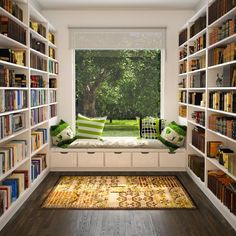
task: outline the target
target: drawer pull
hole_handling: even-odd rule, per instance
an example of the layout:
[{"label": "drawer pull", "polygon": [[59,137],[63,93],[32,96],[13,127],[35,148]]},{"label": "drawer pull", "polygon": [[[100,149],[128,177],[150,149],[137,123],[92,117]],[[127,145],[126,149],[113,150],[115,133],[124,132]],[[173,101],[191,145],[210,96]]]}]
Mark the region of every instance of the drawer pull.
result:
[{"label": "drawer pull", "polygon": [[62,154],[68,154],[68,152],[59,152]]},{"label": "drawer pull", "polygon": [[149,152],[141,152],[141,154],[149,154]]},{"label": "drawer pull", "polygon": [[121,154],[123,152],[114,152],[114,154]]},{"label": "drawer pull", "polygon": [[86,152],[89,154],[95,154],[95,152]]}]

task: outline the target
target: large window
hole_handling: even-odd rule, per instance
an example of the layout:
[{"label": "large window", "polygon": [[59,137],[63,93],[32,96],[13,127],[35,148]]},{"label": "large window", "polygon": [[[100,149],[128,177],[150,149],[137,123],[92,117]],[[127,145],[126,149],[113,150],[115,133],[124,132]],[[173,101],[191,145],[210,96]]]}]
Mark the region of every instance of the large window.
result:
[{"label": "large window", "polygon": [[143,50],[75,50],[76,86],[76,112],[91,117],[107,116],[108,118],[104,132],[104,136],[138,136],[138,125],[136,121],[136,117],[154,116],[160,116],[160,85],[161,63],[161,50],[150,50],[147,49]]}]

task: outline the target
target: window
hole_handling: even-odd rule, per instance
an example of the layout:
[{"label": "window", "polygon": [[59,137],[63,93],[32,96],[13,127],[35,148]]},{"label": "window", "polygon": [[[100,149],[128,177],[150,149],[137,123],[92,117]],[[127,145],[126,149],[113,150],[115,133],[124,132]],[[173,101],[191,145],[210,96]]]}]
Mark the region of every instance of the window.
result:
[{"label": "window", "polygon": [[161,59],[161,50],[140,49],[130,50],[86,50],[75,50],[76,87],[76,114],[80,113],[87,116],[94,117],[107,116],[108,120],[104,130],[104,136],[138,136],[138,124],[135,117],[154,116],[160,116],[160,93]]}]

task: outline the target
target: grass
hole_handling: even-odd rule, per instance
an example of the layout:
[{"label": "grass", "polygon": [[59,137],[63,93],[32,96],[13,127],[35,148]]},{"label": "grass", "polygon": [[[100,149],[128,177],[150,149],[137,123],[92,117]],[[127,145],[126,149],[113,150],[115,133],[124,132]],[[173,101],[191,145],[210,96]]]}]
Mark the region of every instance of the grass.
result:
[{"label": "grass", "polygon": [[109,120],[107,120],[103,131],[103,137],[138,137],[139,135],[139,131],[138,124],[136,120],[112,120],[112,122],[111,124]]},{"label": "grass", "polygon": [[108,120],[105,125],[103,133],[103,137],[138,137],[139,133],[138,125],[136,120],[112,120],[112,123]]}]

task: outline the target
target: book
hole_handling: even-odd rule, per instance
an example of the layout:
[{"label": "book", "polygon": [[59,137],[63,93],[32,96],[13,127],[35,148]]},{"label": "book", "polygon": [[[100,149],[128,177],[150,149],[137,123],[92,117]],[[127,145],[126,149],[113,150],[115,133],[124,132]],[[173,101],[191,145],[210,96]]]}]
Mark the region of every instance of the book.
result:
[{"label": "book", "polygon": [[17,201],[17,199],[19,195],[18,183],[18,179],[6,179],[2,181],[2,185],[9,186],[10,186],[12,191],[11,192],[11,202],[14,202],[16,199]]},{"label": "book", "polygon": [[208,141],[207,144],[207,156],[211,158],[216,158],[219,153],[219,150],[220,148],[223,144],[223,142],[219,141]]}]

